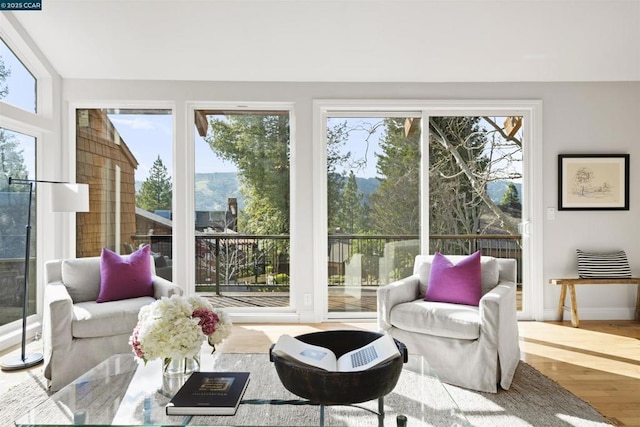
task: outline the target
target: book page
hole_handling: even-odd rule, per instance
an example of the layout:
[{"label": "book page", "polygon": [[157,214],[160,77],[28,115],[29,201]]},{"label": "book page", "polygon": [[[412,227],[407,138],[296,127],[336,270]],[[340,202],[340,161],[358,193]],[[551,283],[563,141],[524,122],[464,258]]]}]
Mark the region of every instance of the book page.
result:
[{"label": "book page", "polygon": [[275,354],[280,357],[291,359],[313,366],[330,371],[337,370],[336,356],[332,351],[326,348],[305,343],[295,338],[285,334],[280,337],[277,342],[272,351]]},{"label": "book page", "polygon": [[348,372],[352,372],[365,370],[397,356],[401,355],[392,337],[385,334],[368,345],[344,354],[337,360],[338,371]]}]

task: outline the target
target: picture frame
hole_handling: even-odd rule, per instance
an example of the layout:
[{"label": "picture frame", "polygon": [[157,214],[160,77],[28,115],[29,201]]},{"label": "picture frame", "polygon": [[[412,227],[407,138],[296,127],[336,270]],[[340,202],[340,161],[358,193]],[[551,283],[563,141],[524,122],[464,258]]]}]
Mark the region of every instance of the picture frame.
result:
[{"label": "picture frame", "polygon": [[558,210],[629,210],[629,154],[559,154],[558,159]]}]

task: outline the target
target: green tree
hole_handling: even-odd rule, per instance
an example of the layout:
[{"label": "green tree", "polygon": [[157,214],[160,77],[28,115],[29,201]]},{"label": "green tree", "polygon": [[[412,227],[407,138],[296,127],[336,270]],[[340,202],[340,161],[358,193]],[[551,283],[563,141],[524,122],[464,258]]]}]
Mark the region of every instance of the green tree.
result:
[{"label": "green tree", "polygon": [[209,121],[209,132],[205,139],[212,149],[221,157],[234,163],[239,171],[239,179],[242,193],[247,197],[244,212],[244,218],[239,218],[242,231],[249,233],[264,234],[288,234],[290,230],[289,214],[290,210],[289,137],[289,114],[268,113],[264,114],[234,115],[230,114],[223,117],[211,117]]},{"label": "green tree", "polygon": [[365,222],[364,213],[364,208],[362,203],[363,195],[358,191],[356,178],[354,172],[351,170],[349,176],[345,182],[340,200],[340,205],[338,213],[338,223],[342,232],[349,234],[355,234],[363,231]]},{"label": "green tree", "polygon": [[159,155],[150,170],[149,177],[144,181],[136,198],[136,202],[137,206],[151,212],[158,210],[164,210],[171,209],[172,205],[172,186],[171,179],[165,166]]},{"label": "green tree", "polygon": [[412,235],[418,235],[420,228],[420,206],[419,202],[420,186],[420,134],[414,134],[406,137],[404,129],[404,120],[397,118],[384,119],[386,130],[380,140],[380,146],[382,153],[378,155],[377,168],[377,173],[380,184],[375,193],[371,195],[369,216],[372,229],[381,234]]},{"label": "green tree", "polygon": [[24,158],[17,139],[13,134],[0,127],[0,175],[3,179],[0,179],[0,191],[27,191],[28,187],[19,185],[13,186],[9,189],[8,186],[8,177],[21,178],[26,178],[28,174],[24,160]]},{"label": "green tree", "polygon": [[[482,183],[486,182],[488,162],[483,153],[486,139],[478,127],[479,118],[459,117],[431,118],[429,129],[429,182],[430,234],[474,234],[478,230],[483,209],[483,199],[479,193],[486,192]],[[380,141],[382,153],[378,157],[378,173],[380,185],[371,198],[371,222],[375,231],[379,233],[403,235],[418,235],[420,231],[420,185],[421,163],[420,132],[406,135],[404,119],[391,118],[385,120],[386,130]],[[474,181],[469,179],[465,171],[469,172]]]},{"label": "green tree", "polygon": [[349,152],[345,154],[341,153],[341,149],[346,143],[348,136],[347,122],[342,122],[327,129],[327,199],[328,229],[332,232],[341,227],[339,219],[340,208],[341,202],[340,197],[344,183],[344,178],[341,174],[337,172],[337,166],[346,164],[350,156]]},{"label": "green tree", "polygon": [[0,55],[0,99],[4,98],[8,95],[9,91],[8,85],[6,83],[6,79],[11,75],[11,70],[6,66],[2,57]]},{"label": "green tree", "polygon": [[14,135],[0,127],[0,258],[13,258],[24,256],[25,218],[27,208],[29,187],[25,185],[8,185],[8,178],[28,178],[28,172],[24,160],[23,154],[18,141]]},{"label": "green tree", "polygon": [[500,204],[501,207],[513,209],[521,209],[521,204],[518,191],[514,183],[510,182],[507,187],[501,199]]}]

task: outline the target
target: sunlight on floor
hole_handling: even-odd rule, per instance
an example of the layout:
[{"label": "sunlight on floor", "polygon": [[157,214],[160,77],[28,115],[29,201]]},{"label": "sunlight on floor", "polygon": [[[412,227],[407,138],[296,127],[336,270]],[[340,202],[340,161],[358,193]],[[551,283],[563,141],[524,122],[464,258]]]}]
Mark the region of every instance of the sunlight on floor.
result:
[{"label": "sunlight on floor", "polygon": [[[637,338],[615,335],[617,334],[575,328],[562,324],[531,322],[520,322],[520,331],[522,359],[533,364],[540,363],[542,357],[546,360],[546,364],[556,364],[558,369],[565,363],[585,368],[584,375],[593,380],[597,380],[597,375],[592,370],[604,371],[605,375],[611,374],[625,376],[631,378],[640,379],[640,342]],[[574,372],[572,376],[576,379],[580,378],[580,374]],[[594,348],[593,342],[598,342],[598,346]]]}]

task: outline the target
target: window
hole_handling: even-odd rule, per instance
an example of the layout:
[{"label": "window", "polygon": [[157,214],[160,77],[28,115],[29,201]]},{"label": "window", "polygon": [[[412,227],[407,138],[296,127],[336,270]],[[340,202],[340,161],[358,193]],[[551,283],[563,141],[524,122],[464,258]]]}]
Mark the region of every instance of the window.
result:
[{"label": "window", "polygon": [[[23,294],[25,269],[26,233],[26,222],[29,199],[29,185],[8,185],[8,178],[35,179],[35,155],[36,141],[34,137],[0,128],[0,326],[7,324],[22,318]],[[29,259],[29,265],[28,316],[36,313],[37,282],[36,261],[36,196],[37,186],[34,186],[32,201],[31,241]]]},{"label": "window", "polygon": [[290,117],[289,111],[274,110],[270,111],[196,110],[195,163],[195,265],[196,291],[209,294],[214,305],[226,307],[288,307],[290,298],[290,167],[289,163]]},{"label": "window", "polygon": [[77,234],[76,251],[78,257],[99,256],[103,247],[127,255],[143,245],[150,244],[156,266],[156,274],[169,280],[172,278],[172,157],[173,123],[171,110],[155,109],[128,110],[124,109],[77,109],[76,114],[76,181],[90,185],[90,212],[77,214],[77,227],[84,232]]},{"label": "window", "polygon": [[5,43],[4,41],[0,39],[0,100],[7,103],[33,113],[36,113],[36,80],[29,70],[23,64],[13,53]]}]

